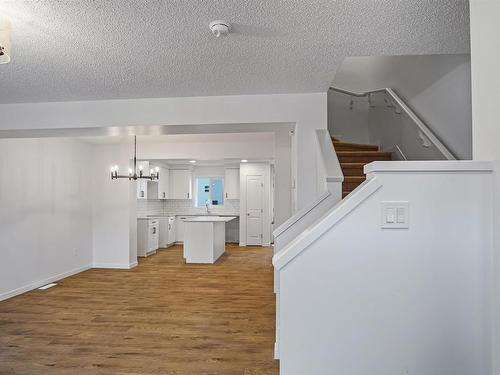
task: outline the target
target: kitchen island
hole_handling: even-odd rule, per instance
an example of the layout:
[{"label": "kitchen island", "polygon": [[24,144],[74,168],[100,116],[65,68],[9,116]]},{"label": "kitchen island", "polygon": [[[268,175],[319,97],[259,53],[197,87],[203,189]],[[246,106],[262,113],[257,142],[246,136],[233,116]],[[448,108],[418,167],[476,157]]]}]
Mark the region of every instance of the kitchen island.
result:
[{"label": "kitchen island", "polygon": [[184,219],[184,257],[187,263],[206,263],[211,264],[215,263],[220,256],[225,252],[225,224],[230,221],[236,219],[236,216],[193,216]]}]

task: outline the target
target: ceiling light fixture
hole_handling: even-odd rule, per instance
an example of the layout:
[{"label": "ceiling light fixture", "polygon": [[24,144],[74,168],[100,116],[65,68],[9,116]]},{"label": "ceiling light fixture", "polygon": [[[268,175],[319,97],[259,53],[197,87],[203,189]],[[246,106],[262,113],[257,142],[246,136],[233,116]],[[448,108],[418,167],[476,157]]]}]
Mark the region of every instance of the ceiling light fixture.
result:
[{"label": "ceiling light fixture", "polygon": [[118,179],[123,179],[134,180],[143,179],[154,180],[159,179],[159,166],[154,170],[150,168],[150,175],[143,175],[143,167],[141,164],[139,167],[139,173],[137,173],[137,160],[136,155],[137,145],[136,136],[134,136],[134,148],[133,169],[130,167],[128,175],[118,175],[119,168],[117,164],[111,167],[111,180]]},{"label": "ceiling light fixture", "polygon": [[209,27],[213,35],[218,38],[222,35],[228,35],[231,28],[231,26],[228,22],[220,20],[215,20],[217,21],[212,21],[209,25]]},{"label": "ceiling light fixture", "polygon": [[249,161],[245,159],[242,159],[241,161],[242,163],[246,163]]},{"label": "ceiling light fixture", "polygon": [[6,17],[0,16],[0,64],[5,64],[10,62],[11,58],[11,41],[10,36],[11,26],[10,22]]},{"label": "ceiling light fixture", "polygon": [[193,163],[192,164],[196,163],[196,160],[190,160],[189,163]]}]

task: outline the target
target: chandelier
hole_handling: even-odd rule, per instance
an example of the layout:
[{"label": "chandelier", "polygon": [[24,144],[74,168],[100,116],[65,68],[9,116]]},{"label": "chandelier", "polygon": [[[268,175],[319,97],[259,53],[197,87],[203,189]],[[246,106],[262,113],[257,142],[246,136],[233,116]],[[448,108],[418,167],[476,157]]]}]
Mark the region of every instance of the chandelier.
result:
[{"label": "chandelier", "polygon": [[134,136],[134,148],[133,169],[129,167],[128,175],[118,175],[119,169],[118,164],[111,167],[111,180],[117,179],[121,179],[136,180],[141,179],[154,180],[159,179],[159,167],[154,168],[156,170],[150,169],[150,175],[144,175],[142,163],[139,167],[139,173],[137,173],[137,160],[136,156],[137,146],[136,136]]}]

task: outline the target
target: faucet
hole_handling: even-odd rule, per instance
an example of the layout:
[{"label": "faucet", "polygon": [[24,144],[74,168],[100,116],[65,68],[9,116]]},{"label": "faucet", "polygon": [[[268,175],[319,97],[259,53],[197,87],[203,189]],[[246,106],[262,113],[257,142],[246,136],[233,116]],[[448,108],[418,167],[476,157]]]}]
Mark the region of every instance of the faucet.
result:
[{"label": "faucet", "polygon": [[209,203],[207,200],[205,205],[206,207],[206,211],[207,215],[210,213],[209,208]]}]

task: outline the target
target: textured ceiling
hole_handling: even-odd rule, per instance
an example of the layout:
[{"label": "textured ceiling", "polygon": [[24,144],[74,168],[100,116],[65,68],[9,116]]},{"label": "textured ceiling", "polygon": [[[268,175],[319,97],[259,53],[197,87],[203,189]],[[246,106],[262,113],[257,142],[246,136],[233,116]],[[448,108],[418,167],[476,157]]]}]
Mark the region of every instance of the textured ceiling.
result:
[{"label": "textured ceiling", "polygon": [[[305,92],[325,92],[344,57],[358,55],[378,55],[464,53],[469,52],[468,0],[281,0],[43,0],[0,0],[0,13],[9,16],[13,24],[12,63],[0,66],[0,103],[125,98]],[[208,23],[215,19],[223,19],[233,23],[233,31],[228,37],[216,39],[209,31]]]}]

